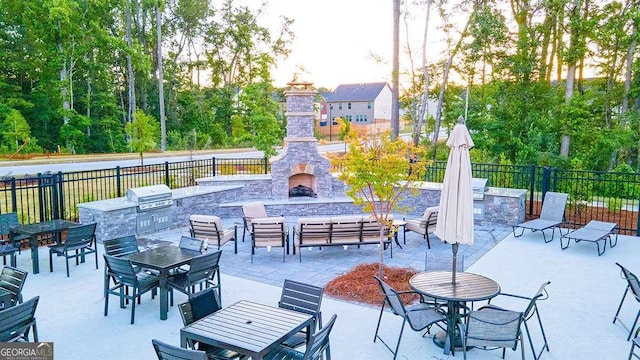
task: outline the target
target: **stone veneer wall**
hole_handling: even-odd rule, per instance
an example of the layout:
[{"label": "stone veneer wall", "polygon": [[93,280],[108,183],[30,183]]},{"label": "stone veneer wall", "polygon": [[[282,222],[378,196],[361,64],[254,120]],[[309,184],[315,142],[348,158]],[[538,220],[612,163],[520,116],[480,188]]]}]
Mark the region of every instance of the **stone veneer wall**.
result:
[{"label": "stone veneer wall", "polygon": [[[330,172],[330,163],[328,159],[320,155],[317,150],[317,140],[314,136],[314,121],[316,115],[314,111],[314,101],[315,91],[309,89],[309,84],[300,84],[306,87],[298,90],[292,84],[292,89],[285,92],[286,99],[287,133],[283,150],[278,156],[271,158],[272,189],[271,193],[274,199],[285,199],[289,197],[289,178],[299,172],[301,168],[309,168],[309,174],[315,176],[316,184],[315,190],[318,197],[323,198],[333,197],[334,193],[332,189],[332,176]],[[306,166],[308,164],[313,166]]]}]

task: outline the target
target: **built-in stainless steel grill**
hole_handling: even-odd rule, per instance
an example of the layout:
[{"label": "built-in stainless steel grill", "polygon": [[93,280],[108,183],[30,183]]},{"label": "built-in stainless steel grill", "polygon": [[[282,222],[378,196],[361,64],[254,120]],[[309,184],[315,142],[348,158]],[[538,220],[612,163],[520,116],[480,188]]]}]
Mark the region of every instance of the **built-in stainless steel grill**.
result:
[{"label": "built-in stainless steel grill", "polygon": [[488,179],[480,178],[472,178],[472,195],[474,200],[483,200],[485,191],[488,189],[486,185]]},{"label": "built-in stainless steel grill", "polygon": [[154,231],[162,230],[171,227],[171,209],[169,209],[173,204],[172,193],[171,189],[165,185],[154,185],[128,189],[125,194],[126,200],[137,204],[136,233],[139,234]]},{"label": "built-in stainless steel grill", "polygon": [[154,185],[128,189],[125,194],[127,201],[133,202],[137,204],[137,210],[143,212],[169,207],[173,204],[171,189],[165,185]]}]

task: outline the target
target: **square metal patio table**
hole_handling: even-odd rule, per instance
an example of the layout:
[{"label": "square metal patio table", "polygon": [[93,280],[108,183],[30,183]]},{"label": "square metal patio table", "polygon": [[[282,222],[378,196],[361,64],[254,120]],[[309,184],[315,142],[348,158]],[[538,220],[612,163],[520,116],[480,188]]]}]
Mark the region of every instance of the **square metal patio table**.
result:
[{"label": "square metal patio table", "polygon": [[189,264],[191,260],[195,257],[202,255],[202,253],[197,251],[182,249],[176,246],[163,246],[152,248],[141,252],[128,255],[127,257],[134,265],[138,265],[145,268],[159,271],[160,303],[160,320],[166,320],[168,311],[168,287],[167,282],[170,270],[177,268],[183,265]]},{"label": "square metal patio table", "polygon": [[39,261],[38,250],[39,246],[38,241],[38,236],[49,234],[53,234],[56,238],[56,242],[60,243],[60,234],[69,228],[81,224],[74,222],[60,219],[56,219],[32,224],[23,224],[10,227],[10,242],[13,243],[14,236],[19,235],[26,235],[30,237],[29,244],[30,244],[32,264],[32,270],[34,274],[39,274]]},{"label": "square metal patio table", "polygon": [[284,340],[306,327],[307,331],[307,344],[310,337],[311,327],[314,323],[313,316],[303,313],[243,300],[203,318],[181,329],[181,347],[186,348],[189,341],[194,341],[232,350],[241,354],[249,356],[254,360],[260,360]]}]

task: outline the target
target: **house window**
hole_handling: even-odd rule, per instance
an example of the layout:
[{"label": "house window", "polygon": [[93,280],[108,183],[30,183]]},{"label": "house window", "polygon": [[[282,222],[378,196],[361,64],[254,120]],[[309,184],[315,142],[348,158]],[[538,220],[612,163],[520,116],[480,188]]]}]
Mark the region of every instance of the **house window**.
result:
[{"label": "house window", "polygon": [[372,103],[370,100],[367,104],[367,109],[371,109],[372,105]]},{"label": "house window", "polygon": [[352,122],[352,115],[346,115],[345,118],[350,122]]},{"label": "house window", "polygon": [[348,109],[351,109],[351,103],[348,103]]},{"label": "house window", "polygon": [[339,103],[338,109],[339,108],[341,111],[342,109],[342,103]]},{"label": "house window", "polygon": [[367,119],[367,115],[365,114],[366,115],[362,115],[363,121],[363,122],[367,122],[368,120]]}]

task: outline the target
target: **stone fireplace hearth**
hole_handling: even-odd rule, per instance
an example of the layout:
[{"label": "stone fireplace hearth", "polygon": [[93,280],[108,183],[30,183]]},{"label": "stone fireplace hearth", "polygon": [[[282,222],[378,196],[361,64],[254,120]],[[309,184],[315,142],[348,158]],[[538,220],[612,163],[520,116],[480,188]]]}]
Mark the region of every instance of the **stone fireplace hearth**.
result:
[{"label": "stone fireplace hearth", "polygon": [[272,195],[274,199],[282,199],[289,198],[291,189],[301,184],[312,189],[319,199],[333,197],[332,188],[333,178],[330,172],[330,163],[328,159],[317,152],[317,140],[313,135],[315,115],[314,108],[314,99],[315,91],[311,90],[311,83],[290,83],[291,89],[285,92],[286,100],[287,132],[283,151],[276,157],[271,158],[272,188]]}]

